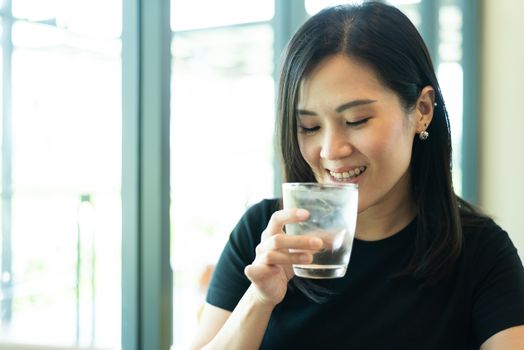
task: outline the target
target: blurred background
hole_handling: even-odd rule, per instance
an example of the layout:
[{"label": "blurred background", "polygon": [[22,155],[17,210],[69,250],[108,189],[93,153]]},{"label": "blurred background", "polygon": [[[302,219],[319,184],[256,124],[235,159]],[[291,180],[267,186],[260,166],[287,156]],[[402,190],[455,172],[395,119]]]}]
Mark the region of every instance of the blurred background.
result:
[{"label": "blurred background", "polygon": [[[300,23],[324,7],[345,1],[298,0],[2,0],[0,7],[1,44],[0,51],[1,224],[0,249],[0,349],[186,349],[193,335],[213,267],[235,223],[250,204],[279,195],[280,177],[273,142],[276,79],[282,48]],[[492,215],[509,234],[524,258],[524,185],[520,180],[524,170],[524,139],[521,135],[524,70],[524,23],[519,15],[524,12],[524,2],[517,0],[385,0],[403,10],[420,30],[432,54],[450,116],[454,156],[454,182],[457,193]]]}]

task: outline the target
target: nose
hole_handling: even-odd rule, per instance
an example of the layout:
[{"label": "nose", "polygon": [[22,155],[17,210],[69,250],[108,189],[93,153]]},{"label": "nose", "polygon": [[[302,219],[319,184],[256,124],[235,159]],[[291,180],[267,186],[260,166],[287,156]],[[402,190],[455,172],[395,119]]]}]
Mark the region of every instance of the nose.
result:
[{"label": "nose", "polygon": [[320,157],[327,160],[332,160],[341,159],[349,156],[353,151],[353,147],[345,132],[342,130],[333,129],[331,130],[327,130],[324,135],[320,155]]}]

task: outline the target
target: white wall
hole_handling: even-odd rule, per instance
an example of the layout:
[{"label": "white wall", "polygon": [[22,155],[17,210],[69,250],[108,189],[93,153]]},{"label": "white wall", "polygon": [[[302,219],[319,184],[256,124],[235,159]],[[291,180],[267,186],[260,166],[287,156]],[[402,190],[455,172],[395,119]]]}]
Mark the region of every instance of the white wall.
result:
[{"label": "white wall", "polygon": [[489,214],[493,215],[498,224],[508,232],[519,251],[521,257],[524,261],[524,22],[522,18],[524,11],[524,0],[483,0],[483,12],[480,89],[480,116],[481,120],[480,145],[480,205]]}]

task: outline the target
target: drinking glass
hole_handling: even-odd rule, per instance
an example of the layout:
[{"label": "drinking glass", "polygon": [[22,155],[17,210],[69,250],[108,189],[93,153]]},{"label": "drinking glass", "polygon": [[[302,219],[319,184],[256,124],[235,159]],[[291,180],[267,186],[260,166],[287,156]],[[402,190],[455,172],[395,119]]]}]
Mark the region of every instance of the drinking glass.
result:
[{"label": "drinking glass", "polygon": [[285,209],[294,208],[306,209],[309,213],[308,219],[302,222],[286,224],[285,229],[287,234],[313,236],[321,238],[323,242],[323,249],[313,254],[313,260],[311,264],[293,264],[294,274],[300,277],[320,279],[339,278],[344,276],[347,270],[353,243],[357,218],[358,200],[358,186],[354,184],[283,183],[283,204]]}]

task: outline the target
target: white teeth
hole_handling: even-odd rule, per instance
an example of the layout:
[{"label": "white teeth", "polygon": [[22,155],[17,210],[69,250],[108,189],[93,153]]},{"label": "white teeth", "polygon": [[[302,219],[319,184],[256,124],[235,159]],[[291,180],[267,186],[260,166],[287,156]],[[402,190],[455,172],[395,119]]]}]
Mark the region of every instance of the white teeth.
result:
[{"label": "white teeth", "polygon": [[364,166],[360,166],[360,167],[353,169],[355,170],[350,170],[346,172],[338,172],[330,171],[331,176],[332,176],[338,180],[347,179],[349,179],[358,176],[363,173],[366,169],[366,167]]}]

